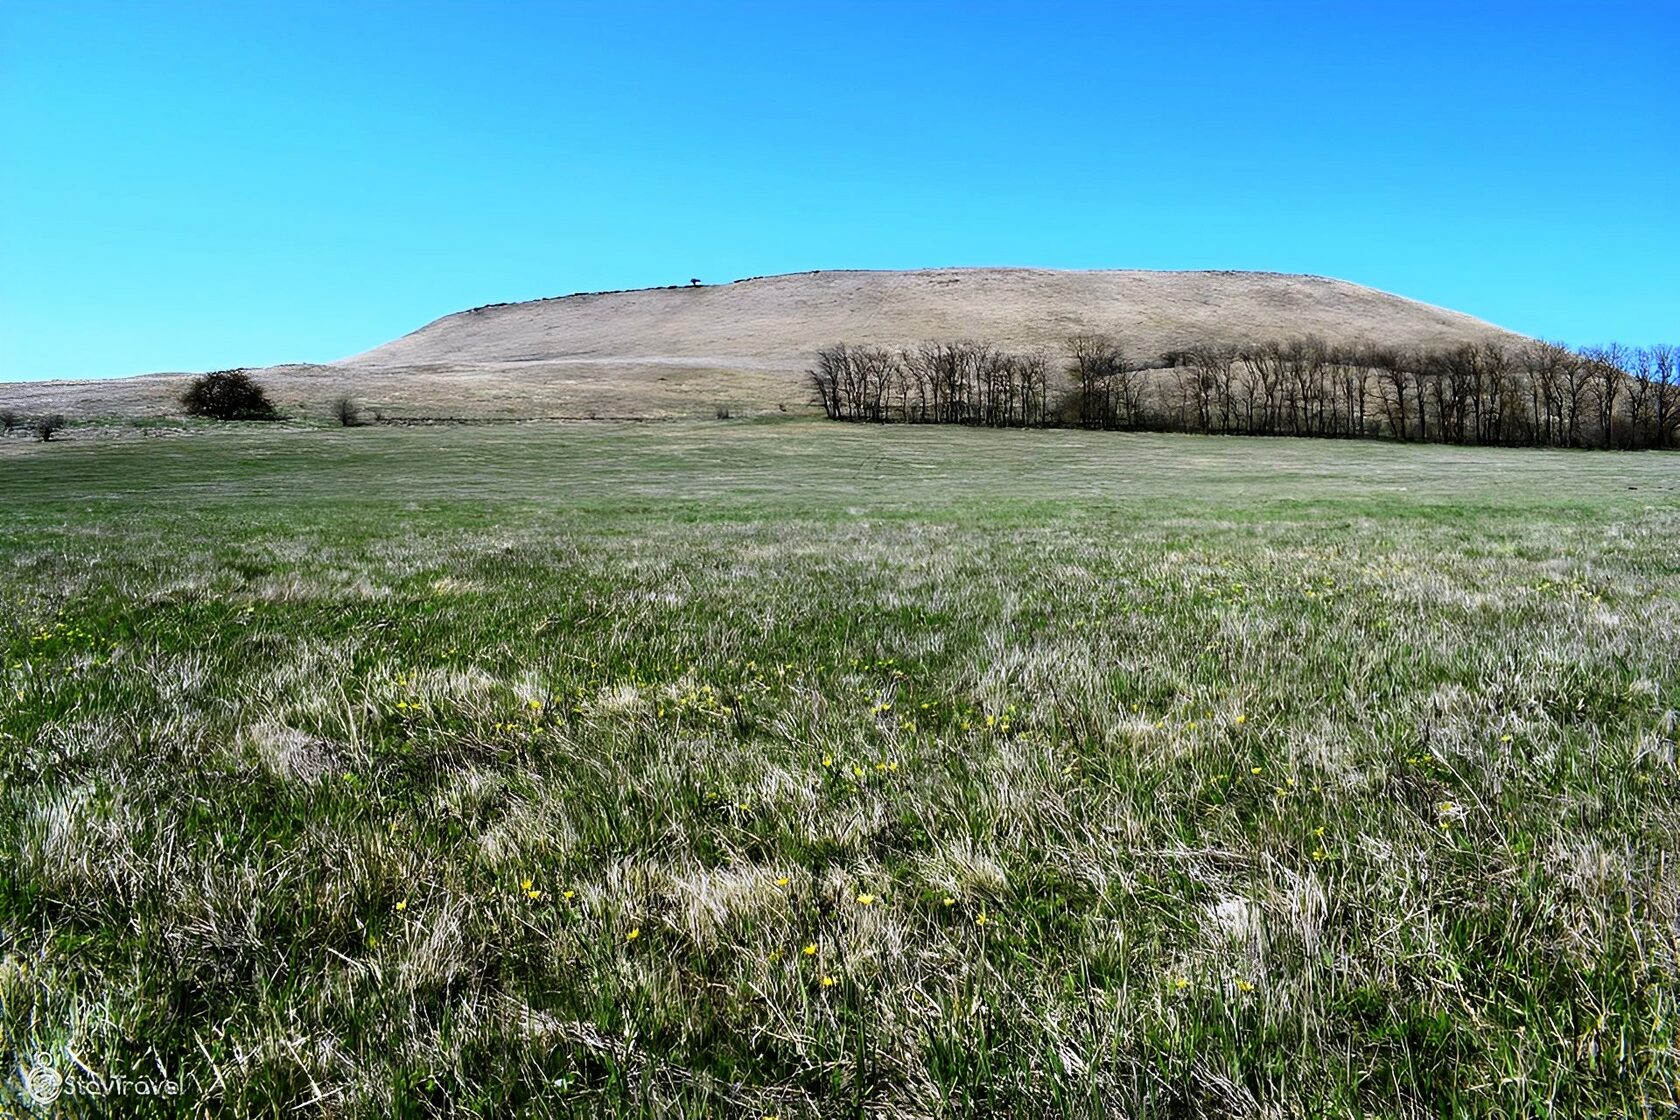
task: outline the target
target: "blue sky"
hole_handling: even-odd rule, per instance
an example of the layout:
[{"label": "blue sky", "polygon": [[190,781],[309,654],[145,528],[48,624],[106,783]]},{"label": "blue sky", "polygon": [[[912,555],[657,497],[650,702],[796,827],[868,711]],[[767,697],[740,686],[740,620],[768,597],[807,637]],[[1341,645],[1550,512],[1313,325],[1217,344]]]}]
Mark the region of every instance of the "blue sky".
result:
[{"label": "blue sky", "polygon": [[1641,3],[851,3],[571,4],[0,0],[0,378],[109,375],[342,358],[467,306],[550,295],[811,269],[971,265],[1258,269],[1334,275],[1475,314],[1515,329],[1578,343],[1680,339],[1680,2]]}]

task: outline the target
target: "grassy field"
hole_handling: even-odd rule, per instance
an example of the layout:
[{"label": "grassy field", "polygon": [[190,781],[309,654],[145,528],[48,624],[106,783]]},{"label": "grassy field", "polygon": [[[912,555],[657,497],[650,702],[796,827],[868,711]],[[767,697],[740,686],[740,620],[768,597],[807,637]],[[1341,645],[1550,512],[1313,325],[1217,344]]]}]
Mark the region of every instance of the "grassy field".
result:
[{"label": "grassy field", "polygon": [[[59,1115],[1237,1116],[1656,1115],[1680,1114],[1680,457],[1105,434],[854,427],[797,422],[229,432],[0,446],[0,945],[1,1115],[32,1115],[43,1068],[68,1079]],[[142,1078],[172,1081],[179,1094],[139,1096]]]}]

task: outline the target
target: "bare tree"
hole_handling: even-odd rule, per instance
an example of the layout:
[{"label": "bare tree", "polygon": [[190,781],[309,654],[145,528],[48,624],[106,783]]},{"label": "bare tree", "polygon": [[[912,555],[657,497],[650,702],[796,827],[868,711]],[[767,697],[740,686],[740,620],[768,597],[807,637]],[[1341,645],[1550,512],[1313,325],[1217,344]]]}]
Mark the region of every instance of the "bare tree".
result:
[{"label": "bare tree", "polygon": [[1289,360],[1281,343],[1267,342],[1239,350],[1238,357],[1246,373],[1248,423],[1246,428],[1250,434],[1272,434],[1279,429],[1287,391],[1287,375]]},{"label": "bare tree", "polygon": [[1322,340],[1311,336],[1287,340],[1277,349],[1282,375],[1283,422],[1292,435],[1322,434],[1325,417],[1324,375],[1326,348]]},{"label": "bare tree", "polygon": [[1368,435],[1367,410],[1376,392],[1374,386],[1381,357],[1380,352],[1369,343],[1333,348],[1330,355],[1332,374],[1340,385],[1340,407],[1344,412],[1341,428],[1343,434],[1351,438],[1361,438]]},{"label": "bare tree", "polygon": [[1660,344],[1650,348],[1650,358],[1655,389],[1653,406],[1654,418],[1654,430],[1653,445],[1661,450],[1667,448],[1680,428],[1680,368],[1680,355],[1672,345]]},{"label": "bare tree", "polygon": [[1537,441],[1549,446],[1572,446],[1576,443],[1579,407],[1584,389],[1581,360],[1564,345],[1552,342],[1535,341],[1526,344],[1518,351],[1517,362],[1528,384],[1532,422]]},{"label": "bare tree", "polygon": [[1617,402],[1625,388],[1628,353],[1626,348],[1615,342],[1604,346],[1584,349],[1580,354],[1586,363],[1588,383],[1603,446],[1607,448],[1613,446],[1613,428]]},{"label": "bare tree", "polygon": [[1027,426],[1041,426],[1049,422],[1048,396],[1050,360],[1043,352],[1034,351],[1016,356],[1017,373],[1020,380],[1023,404],[1022,413],[1022,425]]},{"label": "bare tree", "polygon": [[1628,434],[1626,444],[1630,448],[1654,445],[1654,435],[1649,429],[1654,408],[1656,391],[1652,353],[1647,347],[1631,350],[1628,356],[1626,390]]},{"label": "bare tree", "polygon": [[843,343],[818,350],[816,367],[806,372],[828,419],[844,420],[853,418],[848,409],[846,386],[851,378],[847,372],[851,359],[851,349]]},{"label": "bare tree", "polygon": [[853,365],[859,402],[857,411],[860,419],[881,422],[887,419],[888,406],[895,382],[898,368],[897,355],[892,351],[880,347],[864,346],[853,349]]},{"label": "bare tree", "polygon": [[899,355],[899,364],[903,389],[902,394],[902,413],[905,422],[918,423],[935,421],[933,405],[933,380],[931,366],[925,359],[925,352],[932,347],[933,343],[926,343],[921,346],[902,350]]},{"label": "bare tree", "polygon": [[1173,387],[1175,394],[1175,406],[1172,411],[1171,424],[1178,429],[1206,434],[1211,431],[1214,404],[1211,387],[1203,378],[1201,372],[1174,355],[1166,358],[1174,373]]},{"label": "bare tree", "polygon": [[1477,347],[1467,343],[1450,349],[1432,353],[1424,364],[1431,399],[1435,406],[1438,436],[1443,442],[1466,443],[1477,428],[1476,408],[1480,398],[1480,367]]},{"label": "bare tree", "polygon": [[1118,372],[1125,364],[1123,352],[1118,341],[1111,336],[1099,333],[1082,333],[1071,336],[1066,342],[1067,372],[1072,383],[1073,409],[1077,424],[1087,428],[1104,428],[1114,426],[1113,382]]},{"label": "bare tree", "polygon": [[1121,427],[1131,430],[1146,426],[1145,397],[1149,384],[1146,372],[1121,358],[1109,382],[1112,412]]},{"label": "bare tree", "polygon": [[1507,442],[1513,416],[1521,407],[1521,401],[1515,390],[1515,366],[1510,352],[1499,342],[1487,341],[1476,347],[1476,417],[1478,428],[1477,442],[1485,444],[1501,444]]},{"label": "bare tree", "polygon": [[936,423],[971,423],[974,403],[972,380],[977,360],[976,345],[962,342],[927,342],[902,356],[908,376],[919,385],[924,385],[929,404],[929,420]]},{"label": "bare tree", "polygon": [[1548,443],[1569,448],[1581,443],[1581,427],[1590,381],[1590,370],[1587,362],[1565,345],[1555,342],[1536,342],[1524,348],[1521,359],[1531,383],[1537,385],[1546,414],[1545,425]]},{"label": "bare tree", "polygon": [[1369,353],[1367,361],[1374,371],[1378,385],[1378,397],[1387,416],[1392,435],[1402,441],[1410,439],[1408,407],[1409,393],[1413,385],[1413,379],[1401,352],[1393,348],[1376,348]]}]

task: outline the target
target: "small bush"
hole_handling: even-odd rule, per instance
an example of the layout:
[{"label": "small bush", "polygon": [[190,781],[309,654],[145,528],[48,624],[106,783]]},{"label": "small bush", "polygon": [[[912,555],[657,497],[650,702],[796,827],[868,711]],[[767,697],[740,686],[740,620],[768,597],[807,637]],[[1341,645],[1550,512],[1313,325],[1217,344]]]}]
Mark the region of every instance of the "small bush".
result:
[{"label": "small bush", "polygon": [[732,414],[729,406],[720,405],[716,407],[715,413],[717,420],[726,420],[730,419]]},{"label": "small bush", "polygon": [[51,441],[55,434],[66,426],[66,418],[58,413],[53,415],[39,418],[34,422],[33,428],[37,439],[42,442]]},{"label": "small bush", "polygon": [[362,426],[363,421],[359,408],[352,397],[346,395],[338,398],[333,405],[333,415],[343,428]]},{"label": "small bush", "polygon": [[4,434],[9,435],[16,430],[20,422],[19,414],[13,409],[0,410],[0,429]]},{"label": "small bush", "polygon": [[279,414],[262,389],[244,370],[228,370],[208,373],[196,378],[181,398],[187,414],[226,421],[239,420],[270,421],[281,419]]}]

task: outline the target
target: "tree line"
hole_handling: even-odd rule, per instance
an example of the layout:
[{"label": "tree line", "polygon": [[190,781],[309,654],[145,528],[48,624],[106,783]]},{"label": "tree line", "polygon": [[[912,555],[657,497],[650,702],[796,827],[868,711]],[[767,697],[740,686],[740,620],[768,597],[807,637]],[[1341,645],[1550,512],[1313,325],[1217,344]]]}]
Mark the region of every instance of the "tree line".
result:
[{"label": "tree line", "polygon": [[1540,340],[1511,345],[1491,341],[1440,347],[1337,345],[1312,336],[1240,346],[1198,345],[1137,362],[1115,335],[1081,332],[1068,338],[1060,354],[1012,353],[979,341],[930,342],[904,349],[842,343],[820,350],[809,378],[818,401],[830,419],[872,422],[949,423],[996,427],[1070,427],[1226,434],[1388,439],[1440,443],[1641,449],[1680,447],[1680,349],[1667,344],[1634,349],[1616,344],[1576,349]]},{"label": "tree line", "polygon": [[826,414],[833,419],[877,422],[952,423],[1000,427],[1045,426],[1053,422],[1051,407],[1051,364],[1043,354],[1010,354],[981,341],[932,342],[901,350],[841,344],[820,350],[810,377]]}]

